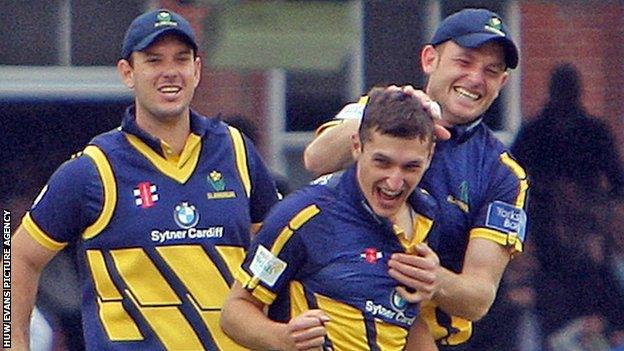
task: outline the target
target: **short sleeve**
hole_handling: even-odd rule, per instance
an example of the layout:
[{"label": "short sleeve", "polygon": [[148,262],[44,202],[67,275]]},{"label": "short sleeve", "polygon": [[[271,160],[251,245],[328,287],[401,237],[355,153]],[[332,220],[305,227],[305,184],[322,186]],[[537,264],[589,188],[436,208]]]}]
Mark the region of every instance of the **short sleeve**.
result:
[{"label": "short sleeve", "polygon": [[508,152],[502,152],[491,176],[490,187],[487,191],[488,193],[487,200],[478,211],[476,219],[470,234],[470,238],[480,237],[494,241],[510,248],[512,252],[521,252],[526,238],[527,217],[526,213],[528,201],[529,184],[525,170],[512,158]]},{"label": "short sleeve", "polygon": [[103,191],[101,183],[96,167],[88,156],[83,155],[65,162],[56,170],[35,200],[31,208],[25,216],[22,223],[31,236],[44,247],[53,250],[60,250],[69,242],[78,238],[86,227],[95,221],[102,207],[102,197]]},{"label": "short sleeve", "polygon": [[361,120],[368,100],[368,96],[363,96],[356,102],[350,103],[344,106],[333,119],[319,126],[315,132],[316,135],[320,135],[324,131],[332,127],[342,123],[346,120]]},{"label": "short sleeve", "polygon": [[306,249],[304,239],[307,223],[319,215],[320,211],[317,205],[302,203],[300,197],[295,193],[276,205],[272,209],[259,232],[254,238],[237,277],[243,287],[264,304],[269,305],[273,302],[279,293],[296,275],[306,261]]}]

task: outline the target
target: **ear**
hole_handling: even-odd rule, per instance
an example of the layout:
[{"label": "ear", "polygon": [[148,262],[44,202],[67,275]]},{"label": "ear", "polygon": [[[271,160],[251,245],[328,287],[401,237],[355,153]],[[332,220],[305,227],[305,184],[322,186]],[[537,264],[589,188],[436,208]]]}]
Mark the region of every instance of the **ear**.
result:
[{"label": "ear", "polygon": [[434,71],[437,66],[437,62],[439,58],[438,50],[432,45],[428,44],[422,49],[421,54],[421,63],[423,72],[428,75]]},{"label": "ear", "polygon": [[194,64],[194,71],[195,69],[194,76],[194,87],[197,88],[199,84],[201,77],[201,67],[202,69],[201,59],[198,55],[195,59]]},{"label": "ear", "polygon": [[496,98],[499,96],[500,92],[504,86],[507,82],[508,80],[509,74],[507,71],[503,73],[499,79],[499,85],[495,98]]},{"label": "ear", "polygon": [[351,149],[352,155],[354,160],[357,160],[361,154],[361,149],[362,145],[358,133],[356,133],[351,135],[351,141],[352,151]]},{"label": "ear", "polygon": [[425,169],[426,171],[429,167],[435,151],[436,143],[435,141],[431,143],[431,147],[430,148],[429,153],[425,167]]},{"label": "ear", "polygon": [[133,72],[133,68],[130,64],[126,59],[122,59],[118,61],[117,66],[117,70],[122,79],[122,81],[129,89],[133,89],[134,87]]},{"label": "ear", "polygon": [[509,72],[505,71],[500,79],[501,79],[500,85],[502,89],[503,86],[504,87],[508,80],[509,74]]}]

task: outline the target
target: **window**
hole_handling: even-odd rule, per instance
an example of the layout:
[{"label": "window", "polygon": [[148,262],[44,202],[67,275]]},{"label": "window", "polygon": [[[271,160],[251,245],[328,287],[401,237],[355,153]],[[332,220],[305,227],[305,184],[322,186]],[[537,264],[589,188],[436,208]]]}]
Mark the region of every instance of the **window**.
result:
[{"label": "window", "polygon": [[293,2],[257,1],[219,6],[218,30],[210,30],[213,37],[209,54],[209,64],[213,67],[233,68],[242,70],[261,69],[267,72],[267,121],[264,125],[269,157],[267,161],[274,170],[286,176],[294,189],[311,181],[312,175],[304,170],[302,159],[303,150],[313,137],[313,131],[324,121],[331,119],[345,103],[358,97],[362,92],[361,1],[297,1]]}]

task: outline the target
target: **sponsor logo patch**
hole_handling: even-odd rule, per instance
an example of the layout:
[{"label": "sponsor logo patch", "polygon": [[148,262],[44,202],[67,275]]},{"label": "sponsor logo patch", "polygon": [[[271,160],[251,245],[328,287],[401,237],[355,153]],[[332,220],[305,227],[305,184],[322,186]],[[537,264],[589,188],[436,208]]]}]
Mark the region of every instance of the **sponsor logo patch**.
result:
[{"label": "sponsor logo patch", "polygon": [[144,208],[148,208],[153,206],[159,200],[159,196],[157,192],[157,186],[148,182],[140,182],[137,186],[133,191],[133,195],[135,196],[135,205]]},{"label": "sponsor logo patch", "polygon": [[469,212],[469,205],[462,201],[457,199],[451,195],[448,195],[446,201],[447,199],[447,202],[452,204],[458,207],[462,212],[467,213]]},{"label": "sponsor logo patch", "polygon": [[225,178],[224,180],[222,173],[216,170],[214,170],[208,175],[207,179],[209,183],[215,191],[207,193],[207,199],[222,199],[235,198],[236,196],[235,192],[231,191],[225,190],[226,186]]},{"label": "sponsor logo patch", "polygon": [[383,257],[383,256],[382,252],[378,252],[376,248],[366,248],[364,252],[365,253],[360,254],[360,257],[364,259],[367,262],[373,264],[377,263],[377,261]]},{"label": "sponsor logo patch", "polygon": [[395,290],[394,289],[391,295],[391,303],[394,309],[396,310],[403,311],[407,308],[408,302]]},{"label": "sponsor logo patch", "polygon": [[187,202],[183,202],[175,206],[174,213],[174,219],[177,225],[182,228],[187,229],[194,227],[199,221],[200,216],[194,205],[190,204]]},{"label": "sponsor logo patch", "polygon": [[277,280],[285,270],[287,266],[287,263],[275,256],[267,249],[263,246],[259,245],[252,261],[250,265],[250,269],[254,276],[261,280],[263,282],[272,288]]},{"label": "sponsor logo patch", "polygon": [[467,213],[470,211],[470,201],[469,196],[470,192],[469,188],[470,188],[468,181],[464,180],[460,183],[459,187],[459,197],[457,198],[454,196],[449,194],[446,199],[448,203],[456,205],[462,212]]},{"label": "sponsor logo patch", "polygon": [[221,225],[216,227],[200,228],[193,228],[177,230],[166,230],[162,231],[158,230],[152,230],[150,237],[153,242],[162,243],[190,239],[190,240],[209,239],[217,239],[222,237],[224,229]]},{"label": "sponsor logo patch", "polygon": [[527,218],[526,214],[523,209],[511,205],[500,201],[494,201],[489,205],[486,220],[486,226],[509,234],[515,234],[523,242],[525,238],[525,234]]},{"label": "sponsor logo patch", "polygon": [[365,311],[375,316],[394,320],[401,323],[411,325],[415,319],[415,317],[409,317],[404,314],[408,306],[408,302],[394,289],[390,296],[390,307],[387,307],[372,300],[367,300],[365,304]]},{"label": "sponsor logo patch", "polygon": [[222,238],[224,234],[224,226],[214,226],[203,228],[197,226],[200,219],[200,214],[198,208],[186,201],[178,203],[174,208],[173,213],[174,220],[179,228],[153,229],[150,233],[150,239],[154,242],[162,244],[162,243],[178,241],[193,241],[217,239]]},{"label": "sponsor logo patch", "polygon": [[312,185],[326,185],[330,181],[333,176],[333,174],[325,174],[327,175],[323,175],[317,178],[310,183]]},{"label": "sponsor logo patch", "polygon": [[357,102],[358,103],[351,103],[346,105],[335,117],[337,119],[361,119],[363,115],[366,104]]}]

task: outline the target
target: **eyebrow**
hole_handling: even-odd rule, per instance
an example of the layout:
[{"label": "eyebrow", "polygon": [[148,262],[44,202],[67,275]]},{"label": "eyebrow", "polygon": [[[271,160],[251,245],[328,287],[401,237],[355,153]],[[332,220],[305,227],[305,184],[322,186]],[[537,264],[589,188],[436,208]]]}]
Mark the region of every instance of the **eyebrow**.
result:
[{"label": "eyebrow", "polygon": [[[391,157],[379,152],[375,152],[372,156],[373,159],[381,159],[384,161],[390,161],[395,163],[399,163],[395,159],[391,158]],[[424,163],[425,159],[424,158],[420,158],[420,159],[411,160],[404,163],[400,163],[402,166],[409,165],[420,165]]]}]

